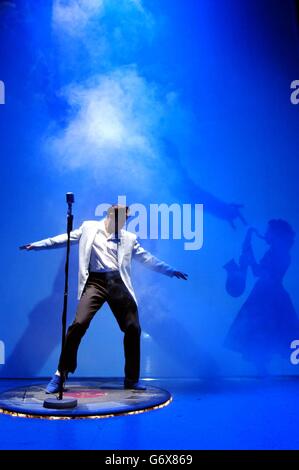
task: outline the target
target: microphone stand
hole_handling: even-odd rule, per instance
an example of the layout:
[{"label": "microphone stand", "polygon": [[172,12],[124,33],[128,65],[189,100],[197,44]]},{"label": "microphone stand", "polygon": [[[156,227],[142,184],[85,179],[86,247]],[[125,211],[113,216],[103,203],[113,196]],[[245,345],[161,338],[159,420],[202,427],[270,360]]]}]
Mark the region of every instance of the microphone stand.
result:
[{"label": "microphone stand", "polygon": [[[74,193],[66,193],[66,201],[68,205],[67,216],[67,240],[66,251],[65,274],[64,299],[63,305],[62,320],[62,328],[61,351],[61,356],[63,353],[65,343],[66,333],[67,308],[68,302],[68,288],[69,266],[70,244],[70,234],[73,228],[73,222],[72,205],[74,202]],[[57,399],[50,398],[45,400],[43,406],[47,408],[58,409],[66,409],[73,408],[77,406],[77,400],[69,398],[63,398],[63,391],[64,383],[66,379],[66,371],[61,370],[60,372],[62,381],[60,381],[59,394]]]}]

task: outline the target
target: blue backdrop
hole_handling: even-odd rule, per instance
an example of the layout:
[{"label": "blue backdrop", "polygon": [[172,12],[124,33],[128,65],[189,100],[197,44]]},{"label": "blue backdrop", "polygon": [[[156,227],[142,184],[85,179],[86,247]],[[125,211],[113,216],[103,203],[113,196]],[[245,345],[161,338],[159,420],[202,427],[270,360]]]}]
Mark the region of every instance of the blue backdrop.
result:
[{"label": "blue backdrop", "polygon": [[[250,273],[242,296],[233,297],[227,292],[225,263],[232,258],[238,260],[247,229],[239,215],[264,234],[269,219],[283,219],[298,233],[298,179],[299,162],[298,139],[299,107],[291,103],[291,82],[299,77],[299,44],[295,2],[282,0],[164,0],[159,2],[152,0],[26,0],[17,2],[16,7],[0,4],[1,38],[0,78],[5,84],[5,104],[0,106],[1,124],[1,201],[2,219],[1,242],[2,273],[0,288],[1,310],[0,339],[5,345],[5,364],[0,365],[0,374],[4,377],[49,376],[56,367],[59,350],[64,268],[64,250],[21,252],[17,246],[65,231],[65,192],[75,192],[75,227],[87,219],[94,219],[96,206],[103,202],[114,202],[118,195],[126,195],[128,203],[204,203],[204,245],[200,251],[186,251],[181,240],[144,240],[144,246],[166,261],[189,274],[188,282],[168,278],[134,265],[133,278],[139,300],[142,335],[142,377],[164,376],[247,375],[259,373],[259,357],[270,373],[296,374],[299,368],[291,364],[289,341],[281,349],[280,334],[285,328],[288,339],[299,339],[295,317],[299,309],[298,274],[299,249],[297,241],[289,248],[283,241],[289,226],[279,226],[270,245],[254,236],[253,249],[258,260],[271,248],[264,261],[264,269],[272,280],[274,265],[282,266],[279,278],[272,283],[255,285],[256,279]],[[104,307],[97,315],[80,348],[78,375],[121,376],[123,369],[122,335],[108,307]],[[73,248],[71,260],[69,322],[73,317],[76,306],[77,272],[77,248]],[[238,337],[239,345],[234,347],[233,334]],[[233,204],[244,204],[242,210]]]}]

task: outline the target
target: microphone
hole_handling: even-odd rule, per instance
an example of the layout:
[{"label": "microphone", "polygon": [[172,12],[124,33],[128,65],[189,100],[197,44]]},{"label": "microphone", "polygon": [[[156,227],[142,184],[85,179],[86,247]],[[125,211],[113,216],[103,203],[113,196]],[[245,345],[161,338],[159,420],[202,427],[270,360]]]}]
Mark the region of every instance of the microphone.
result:
[{"label": "microphone", "polygon": [[71,192],[67,192],[69,193],[66,193],[66,200],[67,204],[71,204],[75,202],[74,195],[75,194]]},{"label": "microphone", "polygon": [[73,227],[73,221],[72,208],[72,204],[73,204],[75,200],[74,195],[72,192],[68,192],[67,194],[66,192],[66,201],[68,205],[67,218],[67,229],[68,233],[72,231]]}]

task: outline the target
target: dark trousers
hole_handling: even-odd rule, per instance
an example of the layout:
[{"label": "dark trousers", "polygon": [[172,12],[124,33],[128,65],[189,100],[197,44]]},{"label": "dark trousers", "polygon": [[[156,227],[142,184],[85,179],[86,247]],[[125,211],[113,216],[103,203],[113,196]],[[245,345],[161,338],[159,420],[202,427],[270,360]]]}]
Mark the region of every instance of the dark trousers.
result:
[{"label": "dark trousers", "polygon": [[88,328],[93,317],[103,304],[107,301],[116,319],[121,330],[124,334],[125,376],[126,380],[133,381],[138,381],[140,370],[140,334],[141,332],[138,315],[137,305],[121,278],[119,272],[109,272],[107,273],[90,273],[81,298],[79,302],[75,318],[73,322],[68,329],[65,344],[59,362],[58,370],[62,372],[74,372],[77,366],[77,353],[81,340]]}]

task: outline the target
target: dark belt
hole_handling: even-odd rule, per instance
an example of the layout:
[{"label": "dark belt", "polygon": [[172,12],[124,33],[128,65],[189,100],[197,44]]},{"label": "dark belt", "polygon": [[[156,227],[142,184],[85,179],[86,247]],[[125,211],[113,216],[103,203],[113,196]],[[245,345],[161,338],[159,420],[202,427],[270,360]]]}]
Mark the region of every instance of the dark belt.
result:
[{"label": "dark belt", "polygon": [[105,278],[118,277],[120,276],[120,272],[115,270],[115,271],[97,272],[89,272],[89,277],[92,278],[96,278],[100,279]]}]

